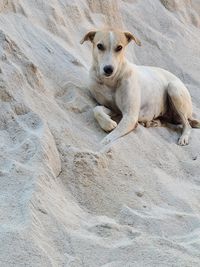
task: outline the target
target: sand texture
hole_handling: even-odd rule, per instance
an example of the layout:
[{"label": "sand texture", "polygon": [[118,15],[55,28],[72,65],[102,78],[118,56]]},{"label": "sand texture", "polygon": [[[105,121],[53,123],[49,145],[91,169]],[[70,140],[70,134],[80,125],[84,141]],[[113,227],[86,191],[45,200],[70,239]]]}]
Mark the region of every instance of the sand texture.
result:
[{"label": "sand texture", "polygon": [[138,64],[159,66],[176,74],[187,86],[192,98],[196,115],[200,118],[200,0],[74,0],[0,0],[0,267],[18,266],[39,267],[61,266],[78,267],[121,267],[166,266],[189,267],[200,266],[200,130],[193,128],[189,145],[185,147],[177,146],[177,140],[180,133],[164,127],[156,128],[145,128],[140,125],[137,129],[118,141],[108,150],[101,149],[100,142],[106,135],[94,119],[92,109],[96,104],[88,90],[88,72],[91,62],[91,46],[88,42],[81,46],[79,42],[87,30],[109,25],[131,31],[142,41],[142,47],[136,47],[132,42],[126,51],[129,60]]}]

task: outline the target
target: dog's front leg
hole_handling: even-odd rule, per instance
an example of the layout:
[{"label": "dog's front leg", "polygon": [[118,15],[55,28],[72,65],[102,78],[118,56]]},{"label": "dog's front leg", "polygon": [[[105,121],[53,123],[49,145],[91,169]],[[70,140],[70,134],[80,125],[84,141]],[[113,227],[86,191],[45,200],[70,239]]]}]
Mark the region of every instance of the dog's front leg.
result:
[{"label": "dog's front leg", "polygon": [[125,135],[132,131],[135,127],[136,128],[138,120],[138,116],[132,116],[132,118],[130,118],[130,114],[125,114],[120,122],[116,128],[109,134],[103,139],[101,143],[104,145],[106,145]]},{"label": "dog's front leg", "polygon": [[114,141],[119,138],[127,134],[133,130],[137,125],[139,113],[140,105],[140,97],[139,90],[136,90],[136,84],[134,89],[134,85],[133,81],[125,81],[117,91],[116,94],[116,103],[119,109],[121,110],[122,114],[122,118],[120,122],[115,129],[102,140],[102,144],[106,145],[107,144]]}]

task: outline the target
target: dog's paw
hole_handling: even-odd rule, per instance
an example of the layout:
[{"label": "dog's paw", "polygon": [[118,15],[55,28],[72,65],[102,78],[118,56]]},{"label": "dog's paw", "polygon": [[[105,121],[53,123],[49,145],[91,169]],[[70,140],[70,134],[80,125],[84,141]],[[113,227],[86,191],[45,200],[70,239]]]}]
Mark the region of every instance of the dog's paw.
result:
[{"label": "dog's paw", "polygon": [[147,128],[154,127],[159,127],[163,125],[161,124],[160,120],[151,120],[153,121],[148,121],[140,123],[143,124],[141,125]]},{"label": "dog's paw", "polygon": [[117,123],[113,120],[109,119],[111,120],[104,122],[104,124],[103,128],[106,132],[110,132],[111,131],[117,127]]},{"label": "dog's paw", "polygon": [[181,136],[178,141],[178,145],[183,146],[190,144],[189,143],[189,138],[186,134],[185,136]]}]

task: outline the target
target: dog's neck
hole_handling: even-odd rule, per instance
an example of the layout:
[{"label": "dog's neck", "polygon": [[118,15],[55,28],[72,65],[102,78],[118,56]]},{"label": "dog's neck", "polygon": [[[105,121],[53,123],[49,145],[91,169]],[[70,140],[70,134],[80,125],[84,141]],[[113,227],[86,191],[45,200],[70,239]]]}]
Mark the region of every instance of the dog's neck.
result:
[{"label": "dog's neck", "polygon": [[103,77],[103,76],[99,74],[99,70],[94,61],[90,70],[91,71],[93,75],[91,76],[95,77],[96,82],[99,84],[105,85],[110,88],[116,89],[119,85],[121,81],[121,77],[123,77],[124,73],[126,70],[126,65],[129,64],[128,60],[126,59],[125,58],[121,64],[120,68],[119,68],[114,76],[109,78],[110,77]]}]

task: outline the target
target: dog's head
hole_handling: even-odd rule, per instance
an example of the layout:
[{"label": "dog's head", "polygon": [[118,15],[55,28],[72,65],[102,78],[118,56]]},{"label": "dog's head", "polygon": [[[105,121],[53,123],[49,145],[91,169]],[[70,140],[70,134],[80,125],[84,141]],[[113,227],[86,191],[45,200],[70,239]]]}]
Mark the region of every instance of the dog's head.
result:
[{"label": "dog's head", "polygon": [[124,57],[124,53],[126,45],[133,40],[137,45],[141,46],[141,42],[132,34],[130,32],[126,32],[111,30],[94,31],[96,30],[87,33],[83,38],[80,43],[82,44],[86,41],[91,41],[93,44],[93,58],[96,64],[99,69],[98,69],[100,76],[107,78],[113,77],[117,72],[123,61]]}]

